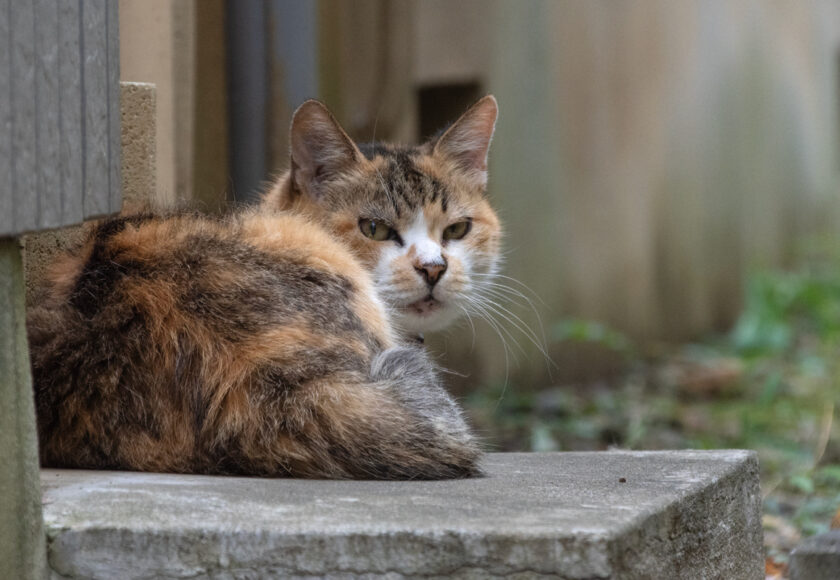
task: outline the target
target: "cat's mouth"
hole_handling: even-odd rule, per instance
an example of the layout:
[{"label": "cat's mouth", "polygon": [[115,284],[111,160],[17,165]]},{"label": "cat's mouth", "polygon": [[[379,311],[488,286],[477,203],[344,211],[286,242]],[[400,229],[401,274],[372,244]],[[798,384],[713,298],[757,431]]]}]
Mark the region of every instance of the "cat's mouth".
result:
[{"label": "cat's mouth", "polygon": [[436,313],[443,307],[442,303],[430,294],[423,298],[407,305],[403,307],[403,310],[418,316],[430,316]]},{"label": "cat's mouth", "polygon": [[440,300],[429,294],[423,298],[397,307],[396,312],[401,329],[409,335],[413,335],[440,330],[450,324],[456,316],[457,312],[453,307],[456,303],[449,300]]}]

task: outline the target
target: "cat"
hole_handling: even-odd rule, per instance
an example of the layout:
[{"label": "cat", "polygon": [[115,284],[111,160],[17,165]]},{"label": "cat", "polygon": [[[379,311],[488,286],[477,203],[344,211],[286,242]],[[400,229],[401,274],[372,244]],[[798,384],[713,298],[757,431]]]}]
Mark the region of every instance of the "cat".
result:
[{"label": "cat", "polygon": [[354,143],[322,103],[307,100],[294,114],[291,128],[290,169],[267,191],[258,205],[221,218],[189,213],[125,215],[95,223],[79,249],[55,262],[46,298],[29,312],[27,323],[33,371],[41,460],[44,466],[192,473],[333,478],[415,479],[457,478],[479,475],[480,446],[455,403],[442,386],[438,370],[415,339],[451,324],[468,305],[475,275],[493,275],[499,262],[500,224],[486,197],[487,159],[498,110],[494,97],[483,97],[439,136],[417,147]]}]

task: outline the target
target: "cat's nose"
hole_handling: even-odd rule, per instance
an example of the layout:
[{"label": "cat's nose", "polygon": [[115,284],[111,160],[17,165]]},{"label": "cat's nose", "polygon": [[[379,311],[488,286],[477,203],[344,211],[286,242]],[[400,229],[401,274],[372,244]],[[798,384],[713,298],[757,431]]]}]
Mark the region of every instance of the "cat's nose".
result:
[{"label": "cat's nose", "polygon": [[422,276],[430,287],[433,287],[443,275],[447,269],[447,265],[445,261],[441,262],[427,263],[415,267],[416,271]]}]

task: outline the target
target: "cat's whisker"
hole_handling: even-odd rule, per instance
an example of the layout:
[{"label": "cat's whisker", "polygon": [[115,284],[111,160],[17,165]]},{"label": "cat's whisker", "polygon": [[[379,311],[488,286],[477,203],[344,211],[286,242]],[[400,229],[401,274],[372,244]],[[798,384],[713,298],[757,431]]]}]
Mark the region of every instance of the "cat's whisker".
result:
[{"label": "cat's whisker", "polygon": [[442,367],[437,370],[443,374],[455,376],[462,378],[469,378],[470,375]]},{"label": "cat's whisker", "polygon": [[498,288],[488,287],[480,287],[476,290],[479,294],[488,296],[496,300],[502,301],[514,304],[517,306],[523,306],[519,299],[526,300],[514,294],[508,293]]},{"label": "cat's whisker", "polygon": [[463,312],[470,326],[472,334],[472,340],[471,344],[470,353],[474,352],[475,342],[476,336],[475,327],[469,312],[466,307],[460,304],[457,304],[458,308]]},{"label": "cat's whisker", "polygon": [[488,277],[496,279],[502,279],[511,282],[520,286],[526,290],[543,305],[547,306],[540,296],[531,288],[526,284],[515,278],[506,275],[500,274],[494,274],[492,275],[480,273],[475,273],[472,275],[480,277]]},{"label": "cat's whisker", "polygon": [[469,303],[475,310],[476,315],[487,323],[492,328],[499,338],[503,347],[503,352],[505,359],[505,378],[502,390],[496,404],[497,409],[506,391],[509,381],[510,357],[515,357],[508,344],[506,339],[497,322],[493,320],[489,313],[481,305],[479,301]]},{"label": "cat's whisker", "polygon": [[[496,289],[489,286],[484,286],[476,293],[476,297],[485,299],[483,305],[497,316],[503,319],[515,329],[523,334],[537,349],[541,354],[546,364],[547,371],[551,374],[552,369],[556,369],[557,365],[551,359],[547,351],[547,342],[545,338],[544,330],[538,312],[535,312],[540,326],[540,331],[542,335],[542,341],[536,332],[520,317],[508,309],[499,304],[499,301],[509,300],[511,298],[501,293]],[[480,286],[485,283],[482,282],[476,285]]]},{"label": "cat's whisker", "polygon": [[[499,314],[488,308],[490,302],[486,301],[475,301],[472,305],[481,315],[483,319],[491,325],[501,337],[503,332],[515,347],[524,355],[527,353],[525,351],[511,332],[503,325],[499,324],[499,322],[493,319],[492,314]],[[514,355],[514,362],[518,362],[517,361]],[[513,351],[511,351],[511,355],[513,356]]]},{"label": "cat's whisker", "polygon": [[498,315],[504,319],[525,336],[539,351],[550,366],[556,369],[557,365],[551,359],[547,351],[547,348],[544,342],[540,340],[539,336],[518,316],[509,310],[494,302],[488,301],[488,307]]},{"label": "cat's whisker", "polygon": [[[544,327],[540,313],[531,299],[522,292],[505,284],[496,281],[491,277],[478,274],[476,284],[479,289],[479,294],[484,294],[495,299],[495,306],[502,307],[497,301],[511,301],[515,303],[517,298],[525,301],[536,318],[539,329],[539,335],[518,316],[508,309],[504,309],[508,314],[515,317],[519,324],[515,324],[510,321],[519,331],[526,335],[529,339],[540,351],[546,363],[547,371],[551,374],[552,368],[556,370],[557,366],[551,359],[547,352],[547,340]],[[543,301],[528,286],[511,277],[501,275],[498,277],[516,282],[533,294],[538,300]]]},{"label": "cat's whisker", "polygon": [[509,383],[510,359],[512,356],[516,362],[515,356],[508,346],[505,338],[500,329],[501,328],[496,322],[492,320],[490,315],[486,314],[484,318],[497,334],[502,342],[505,359],[505,379],[495,405],[494,410],[497,411],[506,393]]},{"label": "cat's whisker", "polygon": [[[505,325],[496,320],[492,321],[504,332],[511,342],[521,354],[526,355],[527,353],[513,334]],[[509,322],[511,322],[506,317],[493,309],[485,301],[486,314],[486,318],[488,321],[495,316],[502,318]]]},{"label": "cat's whisker", "polygon": [[522,292],[516,289],[501,283],[490,280],[477,280],[476,284],[484,287],[493,288],[524,300],[531,306],[533,307],[533,301],[526,295]]},{"label": "cat's whisker", "polygon": [[379,181],[389,200],[392,204],[396,204],[395,198],[392,192],[388,187],[381,173],[378,168],[375,168],[376,173]]},{"label": "cat's whisker", "polygon": [[533,341],[539,342],[539,337],[524,321],[521,317],[514,313],[509,309],[501,305],[500,301],[509,300],[509,297],[494,291],[493,289],[483,289],[482,293],[487,300],[487,304],[492,307],[507,315],[510,319],[511,323],[517,322],[517,328]]},{"label": "cat's whisker", "polygon": [[377,108],[377,113],[374,117],[374,120],[372,128],[372,133],[370,141],[371,143],[375,143],[376,141],[375,136],[378,123],[379,110]]},{"label": "cat's whisker", "polygon": [[[526,296],[517,290],[501,284],[488,281],[483,281],[478,284],[484,286],[481,290],[500,300],[507,300],[515,302],[510,296],[504,293],[512,294],[514,297],[524,299],[537,319],[542,340],[541,341],[544,346],[547,342],[544,328],[540,314],[533,302]],[[520,322],[525,323],[520,318]]]},{"label": "cat's whisker", "polygon": [[[390,201],[393,203],[394,202],[394,198],[393,194],[387,185],[381,173],[377,167],[375,169],[378,179]],[[374,119],[372,131],[371,143],[376,143],[375,136],[378,121],[378,113]]]}]

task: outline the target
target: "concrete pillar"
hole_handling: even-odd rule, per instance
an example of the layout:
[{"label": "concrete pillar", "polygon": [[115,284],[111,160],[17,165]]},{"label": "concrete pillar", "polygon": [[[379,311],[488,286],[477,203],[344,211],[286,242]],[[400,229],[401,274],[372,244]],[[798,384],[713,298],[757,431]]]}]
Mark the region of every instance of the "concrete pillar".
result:
[{"label": "concrete pillar", "polygon": [[121,161],[123,200],[123,213],[135,211],[151,206],[166,208],[168,200],[158,198],[156,191],[156,164],[157,136],[156,113],[157,109],[156,86],[147,83],[121,82],[121,117],[122,127],[121,140],[122,156]]},{"label": "concrete pillar", "polygon": [[29,357],[26,339],[24,298],[25,294],[21,250],[16,240],[12,238],[0,239],[0,467],[0,567],[0,577],[24,580],[46,578],[46,545],[42,519],[37,440]]},{"label": "concrete pillar", "polygon": [[195,0],[119,0],[120,56],[121,80],[155,84],[157,88],[156,124],[160,138],[156,152],[156,202],[163,204],[171,204],[192,198],[192,182],[193,120],[195,41]]}]

